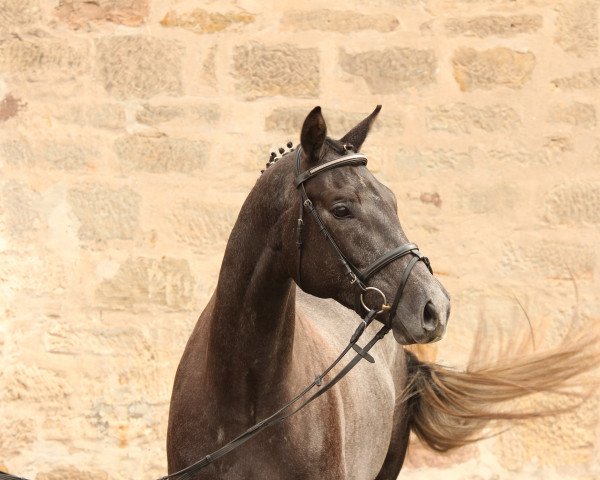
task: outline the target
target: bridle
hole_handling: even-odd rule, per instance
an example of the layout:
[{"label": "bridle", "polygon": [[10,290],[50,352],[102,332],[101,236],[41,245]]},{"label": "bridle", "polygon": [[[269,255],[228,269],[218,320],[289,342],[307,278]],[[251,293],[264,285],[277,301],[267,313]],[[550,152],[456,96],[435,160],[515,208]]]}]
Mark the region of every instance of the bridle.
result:
[{"label": "bridle", "polygon": [[[301,173],[302,148],[298,145],[295,155],[295,165],[296,177],[294,183],[300,194],[301,200],[297,224],[297,284],[301,287],[302,249],[303,245],[304,213],[305,209],[309,212],[326,240],[331,244],[339,259],[355,290],[355,301],[354,310],[361,316],[373,309],[378,314],[389,312],[387,322],[390,326],[411,271],[418,261],[422,261],[433,275],[433,273],[429,259],[420,253],[416,244],[412,243],[406,243],[384,254],[367,267],[361,270],[354,265],[343,252],[326,226],[313,203],[308,197],[305,186],[306,182],[323,172],[336,168],[347,166],[358,166],[367,164],[367,158],[362,154],[353,152],[352,147],[346,144],[344,150],[347,154],[307,170]],[[388,305],[386,295],[378,288],[367,285],[369,278],[389,264],[407,255],[412,255],[411,259],[405,268],[392,305]],[[365,303],[365,295],[369,292],[376,292],[381,298],[381,305],[370,307]]]}]

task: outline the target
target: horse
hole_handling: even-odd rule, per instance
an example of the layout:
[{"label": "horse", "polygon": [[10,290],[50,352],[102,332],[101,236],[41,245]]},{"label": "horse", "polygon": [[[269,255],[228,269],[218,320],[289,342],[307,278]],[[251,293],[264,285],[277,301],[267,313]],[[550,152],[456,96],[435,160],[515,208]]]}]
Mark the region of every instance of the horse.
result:
[{"label": "horse", "polygon": [[471,442],[491,419],[535,417],[539,412],[495,412],[487,406],[537,391],[551,390],[598,362],[581,344],[565,345],[556,350],[478,371],[460,372],[420,360],[404,346],[438,341],[444,336],[450,313],[450,296],[415,245],[409,242],[401,226],[394,193],[372,175],[360,150],[382,106],[378,108],[338,140],[327,136],[327,127],[320,106],[313,109],[303,122],[298,147],[269,163],[242,206],[225,251],[216,289],[193,329],[176,372],[170,406],[167,439],[168,472],[175,474],[266,418],[295,396],[342,351],[362,315],[369,311],[371,321],[364,334],[372,338],[380,325],[393,332],[363,356],[375,363],[362,362],[347,376],[297,415],[259,433],[252,440],[185,478],[238,480],[255,479],[395,480],[403,465],[411,430],[433,449],[443,451]]}]

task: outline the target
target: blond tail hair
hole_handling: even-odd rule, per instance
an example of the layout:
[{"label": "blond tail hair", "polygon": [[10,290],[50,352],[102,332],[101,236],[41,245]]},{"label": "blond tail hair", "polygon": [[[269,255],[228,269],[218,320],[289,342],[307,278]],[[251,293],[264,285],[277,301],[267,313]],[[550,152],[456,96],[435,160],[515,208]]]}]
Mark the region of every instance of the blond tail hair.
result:
[{"label": "blond tail hair", "polygon": [[[413,354],[409,352],[409,383],[403,395],[409,406],[411,428],[421,441],[434,450],[442,452],[468,444],[486,437],[483,431],[490,423],[496,424],[500,421],[523,420],[556,414],[575,409],[595,391],[595,383],[581,378],[600,364],[599,338],[589,328],[589,336],[569,337],[557,347],[538,353],[520,354],[516,357],[484,362],[473,360],[488,347],[480,330],[476,344],[475,354],[465,371],[459,371],[431,362],[421,361]],[[535,411],[522,411],[507,402],[532,394],[546,392],[570,397],[569,406],[560,408],[542,407]]]}]

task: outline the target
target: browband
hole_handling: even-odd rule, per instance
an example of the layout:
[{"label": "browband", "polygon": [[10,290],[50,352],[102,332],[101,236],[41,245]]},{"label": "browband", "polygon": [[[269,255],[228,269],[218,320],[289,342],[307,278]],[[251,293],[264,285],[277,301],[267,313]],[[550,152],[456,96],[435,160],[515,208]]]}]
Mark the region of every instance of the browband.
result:
[{"label": "browband", "polygon": [[296,188],[303,183],[317,174],[330,169],[347,164],[358,165],[367,165],[367,157],[361,154],[349,154],[310,169],[298,175],[294,181]]}]

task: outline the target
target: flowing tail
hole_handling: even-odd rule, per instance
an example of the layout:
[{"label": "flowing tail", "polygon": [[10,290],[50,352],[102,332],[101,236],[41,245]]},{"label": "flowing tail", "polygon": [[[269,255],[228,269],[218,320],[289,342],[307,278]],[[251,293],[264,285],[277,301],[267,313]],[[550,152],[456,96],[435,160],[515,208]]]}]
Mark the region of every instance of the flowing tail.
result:
[{"label": "flowing tail", "polygon": [[[481,363],[473,358],[481,355],[489,345],[485,345],[484,335],[479,334],[475,353],[465,371],[458,371],[431,362],[421,361],[413,354],[409,352],[409,384],[404,393],[404,398],[409,404],[411,415],[411,428],[421,441],[434,450],[444,452],[488,437],[482,432],[485,427],[503,420],[522,420],[551,415],[575,409],[596,390],[597,382],[592,382],[583,375],[598,367],[600,360],[599,338],[590,332],[589,336],[565,340],[560,346],[543,352],[526,354],[498,361]],[[520,411],[512,405],[506,403],[524,396],[540,392],[552,393],[571,398],[570,406],[559,408],[540,407],[539,411]]]}]

